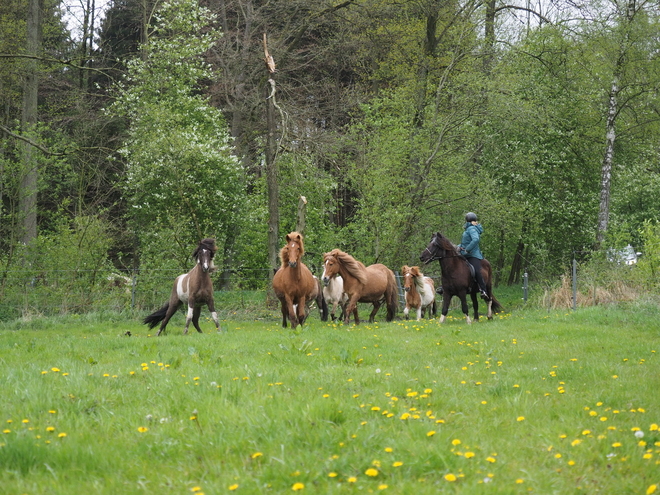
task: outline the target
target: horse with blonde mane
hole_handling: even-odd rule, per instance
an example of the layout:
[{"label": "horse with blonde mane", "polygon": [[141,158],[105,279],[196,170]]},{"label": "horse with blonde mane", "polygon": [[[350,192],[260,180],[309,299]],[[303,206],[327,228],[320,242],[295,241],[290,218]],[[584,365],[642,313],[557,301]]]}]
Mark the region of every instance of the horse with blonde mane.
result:
[{"label": "horse with blonde mane", "polygon": [[287,317],[293,329],[303,324],[307,316],[307,303],[319,295],[319,283],[301,259],[304,254],[303,236],[297,232],[291,232],[286,237],[286,243],[280,251],[281,266],[274,275],[272,282],[273,289],[281,304],[282,320],[282,327],[287,328]]},{"label": "horse with blonde mane", "polygon": [[416,310],[417,321],[420,321],[428,307],[428,318],[435,317],[436,313],[436,307],[434,283],[432,279],[423,275],[418,266],[411,267],[404,265],[401,270],[401,274],[404,279],[405,303],[404,313],[406,321],[409,316],[409,312],[411,308]]},{"label": "horse with blonde mane", "polygon": [[328,284],[331,278],[339,272],[344,282],[344,291],[348,297],[348,303],[345,311],[344,324],[349,324],[351,312],[354,316],[355,324],[359,325],[359,320],[357,303],[373,303],[373,308],[368,322],[373,323],[380,307],[385,301],[387,308],[386,322],[393,321],[398,307],[398,294],[395,276],[393,272],[383,264],[374,264],[367,267],[350,255],[338,249],[334,250],[324,254],[324,270],[323,283]]}]

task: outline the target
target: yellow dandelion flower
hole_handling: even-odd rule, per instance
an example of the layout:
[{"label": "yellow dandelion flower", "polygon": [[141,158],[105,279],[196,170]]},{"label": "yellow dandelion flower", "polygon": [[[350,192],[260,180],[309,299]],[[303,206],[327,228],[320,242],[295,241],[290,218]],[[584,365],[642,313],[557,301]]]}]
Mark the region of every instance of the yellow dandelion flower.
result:
[{"label": "yellow dandelion flower", "polygon": [[616,442],[612,444],[612,447],[617,448],[617,447],[621,447],[623,445],[619,442]]},{"label": "yellow dandelion flower", "polygon": [[52,370],[51,371],[55,372],[59,372],[61,370],[55,367],[54,367],[50,369]]},{"label": "yellow dandelion flower", "polygon": [[393,449],[390,447],[386,447],[384,450],[384,451],[389,453],[393,452]]},{"label": "yellow dandelion flower", "polygon": [[339,475],[335,472],[331,472],[327,475],[332,478],[333,478],[338,476]]},{"label": "yellow dandelion flower", "polygon": [[487,461],[491,463],[495,463],[496,461],[496,459],[494,457],[490,456],[486,458],[486,462]]},{"label": "yellow dandelion flower", "polygon": [[378,486],[378,490],[384,490],[388,488],[388,485],[386,484],[381,484]]},{"label": "yellow dandelion flower", "polygon": [[427,437],[431,437],[435,435],[436,433],[436,431],[434,430],[430,430],[432,431],[428,431],[426,435]]},{"label": "yellow dandelion flower", "polygon": [[525,417],[523,416],[519,416],[518,418],[517,416],[517,421],[520,422],[524,421],[525,419]]},{"label": "yellow dandelion flower", "polygon": [[393,462],[392,466],[395,467],[399,467],[403,465],[403,462],[399,461],[394,461],[396,462]]},{"label": "yellow dandelion flower", "polygon": [[234,491],[240,486],[237,484],[233,484],[228,487],[228,490],[233,491]]},{"label": "yellow dandelion flower", "polygon": [[461,441],[458,439],[453,439],[451,443],[453,444],[451,445],[457,446],[461,444]]},{"label": "yellow dandelion flower", "polygon": [[524,483],[524,480],[520,478],[519,478],[517,479],[516,480],[516,484],[520,484]]},{"label": "yellow dandelion flower", "polygon": [[573,466],[575,465],[575,461],[573,460],[569,460],[568,463],[569,466]]},{"label": "yellow dandelion flower", "polygon": [[366,470],[365,473],[367,476],[374,477],[378,475],[379,473],[377,469],[373,468],[370,468]]},{"label": "yellow dandelion flower", "polygon": [[63,438],[67,436],[67,434],[63,432],[59,433],[58,436],[59,438]]},{"label": "yellow dandelion flower", "polygon": [[446,481],[453,482],[457,480],[457,478],[454,474],[450,473],[449,473],[445,475],[444,478]]},{"label": "yellow dandelion flower", "polygon": [[653,484],[649,486],[646,491],[646,495],[650,495],[656,492],[657,490],[657,485],[655,484]]},{"label": "yellow dandelion flower", "polygon": [[252,460],[253,459],[256,459],[264,455],[260,452],[256,452],[251,455]]},{"label": "yellow dandelion flower", "polygon": [[143,433],[149,430],[147,429],[149,428],[142,426],[138,427],[138,432]]},{"label": "yellow dandelion flower", "polygon": [[465,458],[469,459],[474,457],[475,455],[475,453],[473,452],[467,452],[464,454]]},{"label": "yellow dandelion flower", "polygon": [[55,431],[55,427],[51,426],[48,426],[46,429],[46,431],[50,432],[54,432]]},{"label": "yellow dandelion flower", "polygon": [[305,487],[305,485],[303,483],[299,482],[293,484],[292,489],[294,491],[299,491],[304,489]]},{"label": "yellow dandelion flower", "polygon": [[191,493],[192,492],[200,492],[202,490],[201,487],[197,486],[190,488]]},{"label": "yellow dandelion flower", "polygon": [[582,435],[586,436],[587,435],[591,434],[591,431],[587,429],[586,429],[582,431]]},{"label": "yellow dandelion flower", "polygon": [[580,439],[576,439],[571,442],[571,446],[575,446],[579,445],[582,441]]},{"label": "yellow dandelion flower", "polygon": [[357,478],[353,476],[349,477],[347,479],[348,484],[349,483],[355,483],[357,480]]}]

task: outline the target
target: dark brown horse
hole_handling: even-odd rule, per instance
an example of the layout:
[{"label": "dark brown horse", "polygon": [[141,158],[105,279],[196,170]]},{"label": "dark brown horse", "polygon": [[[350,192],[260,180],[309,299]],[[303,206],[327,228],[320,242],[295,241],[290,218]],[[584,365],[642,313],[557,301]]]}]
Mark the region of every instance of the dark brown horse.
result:
[{"label": "dark brown horse", "polygon": [[281,266],[274,275],[272,283],[274,291],[281,303],[282,321],[282,327],[287,328],[287,316],[294,330],[298,324],[303,325],[307,315],[307,303],[320,295],[320,283],[301,260],[304,253],[303,236],[297,232],[292,232],[286,236],[286,244],[280,251]]},{"label": "dark brown horse", "polygon": [[196,266],[191,271],[176,278],[174,284],[169,301],[157,311],[144,318],[143,323],[149,325],[150,329],[155,327],[158,323],[162,321],[157,335],[162,334],[170,319],[183,303],[188,305],[184,334],[188,333],[189,325],[191,321],[198,332],[202,333],[199,322],[202,305],[207,305],[218,331],[220,331],[218,317],[214,307],[213,287],[210,275],[214,268],[212,260],[217,249],[214,238],[206,238],[201,241],[191,256],[197,261]]},{"label": "dark brown horse", "polygon": [[[466,315],[467,323],[471,323],[466,295],[470,294],[473,303],[474,319],[478,321],[479,317],[477,296],[479,292],[477,283],[473,276],[468,262],[458,251],[456,246],[438,231],[432,238],[430,243],[420,256],[420,259],[425,265],[434,260],[439,260],[442,275],[443,303],[440,322],[444,322],[446,317],[451,299],[454,295],[460,298],[462,311]],[[481,272],[486,286],[486,290],[489,297],[487,319],[493,319],[493,312],[501,312],[503,308],[494,296],[492,290],[492,270],[489,261],[484,258],[481,262]]]},{"label": "dark brown horse", "polygon": [[387,314],[386,318],[388,322],[393,320],[398,308],[398,294],[395,276],[393,272],[383,264],[375,264],[367,267],[350,255],[338,249],[334,249],[330,252],[324,254],[324,270],[323,283],[327,284],[338,272],[344,280],[344,291],[348,297],[345,313],[344,324],[349,324],[351,312],[353,312],[355,324],[359,324],[357,302],[374,304],[369,319],[370,323],[374,322],[375,316],[384,301],[387,307]]}]

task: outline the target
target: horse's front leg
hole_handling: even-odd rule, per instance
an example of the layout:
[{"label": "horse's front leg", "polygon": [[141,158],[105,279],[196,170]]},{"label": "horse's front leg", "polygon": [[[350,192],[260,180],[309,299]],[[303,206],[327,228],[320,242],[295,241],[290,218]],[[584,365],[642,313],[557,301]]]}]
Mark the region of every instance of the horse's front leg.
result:
[{"label": "horse's front leg", "polygon": [[458,296],[461,302],[461,308],[463,313],[466,317],[467,324],[471,324],[472,322],[469,315],[469,309],[467,301],[466,293],[462,293],[458,295]]},{"label": "horse's front leg", "polygon": [[474,312],[474,317],[475,321],[479,322],[478,303],[478,299],[477,294],[478,293],[474,292],[470,294],[472,300]]},{"label": "horse's front leg", "polygon": [[357,296],[350,297],[346,308],[344,320],[344,324],[347,325],[350,323],[350,316],[352,312],[354,315],[355,324],[359,326],[359,320],[357,304]]},{"label": "horse's front leg", "polygon": [[192,306],[193,302],[189,301],[188,306],[188,310],[187,310],[185,327],[184,332],[185,336],[188,332],[189,326],[191,321],[192,321],[194,314],[194,307]]},{"label": "horse's front leg", "polygon": [[422,316],[422,306],[420,303],[420,305],[417,309],[417,321],[420,321]]},{"label": "horse's front leg", "polygon": [[285,299],[281,299],[281,304],[280,304],[282,316],[282,326],[283,328],[287,328],[287,324],[288,308],[287,303]]},{"label": "horse's front leg", "polygon": [[403,311],[406,320],[410,319],[409,318],[409,313],[410,307],[407,301],[406,304],[406,305]]},{"label": "horse's front leg", "polygon": [[199,325],[199,319],[201,312],[201,306],[195,306],[193,310],[192,322],[194,326],[199,333],[203,333]]},{"label": "horse's front leg", "polygon": [[288,313],[288,317],[291,324],[292,329],[294,329],[298,326],[299,322],[297,317],[298,305],[293,303],[293,300],[288,296],[286,296],[287,309]]},{"label": "horse's front leg", "polygon": [[302,326],[305,320],[307,315],[306,299],[303,295],[300,299],[297,306],[297,314],[296,314],[299,324]]},{"label": "horse's front leg", "polygon": [[214,305],[214,301],[212,297],[208,302],[207,304],[213,320],[215,324],[217,332],[221,332],[220,326],[219,325],[219,321],[217,313],[215,310]]},{"label": "horse's front leg", "polygon": [[448,313],[448,311],[450,303],[452,296],[445,292],[443,295],[443,304],[441,312],[440,323],[444,322]]}]

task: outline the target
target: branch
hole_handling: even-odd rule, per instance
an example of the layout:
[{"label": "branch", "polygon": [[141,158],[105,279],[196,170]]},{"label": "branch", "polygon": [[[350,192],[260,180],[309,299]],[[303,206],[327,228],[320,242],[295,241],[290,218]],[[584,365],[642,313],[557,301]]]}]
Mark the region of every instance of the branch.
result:
[{"label": "branch", "polygon": [[44,153],[48,155],[55,156],[65,156],[67,153],[58,153],[52,152],[43,146],[37,143],[29,138],[14,133],[4,126],[0,124],[0,130],[3,131],[10,136],[14,138],[22,141],[38,149]]},{"label": "branch", "polygon": [[66,60],[32,55],[22,54],[12,54],[0,53],[0,58],[17,58],[37,60],[44,62],[56,63],[71,67],[76,69],[97,72],[105,76],[110,77],[102,70],[91,67],[87,67],[78,65],[71,60]]},{"label": "branch", "polygon": [[541,14],[529,8],[513,5],[504,5],[495,9],[495,13],[500,11],[509,9],[516,10],[522,10],[530,13],[536,15],[540,19],[549,24],[553,24],[550,20]]}]

